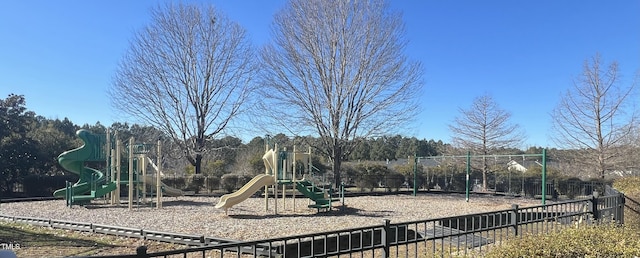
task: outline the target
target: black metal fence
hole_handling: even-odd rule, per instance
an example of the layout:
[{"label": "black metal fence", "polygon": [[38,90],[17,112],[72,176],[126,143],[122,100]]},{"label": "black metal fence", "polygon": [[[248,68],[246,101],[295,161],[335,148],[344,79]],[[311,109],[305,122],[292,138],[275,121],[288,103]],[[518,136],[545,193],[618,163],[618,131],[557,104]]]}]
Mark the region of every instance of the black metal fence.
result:
[{"label": "black metal fence", "polygon": [[609,187],[605,187],[603,192],[605,196],[593,196],[589,198],[529,207],[520,207],[515,205],[510,209],[498,211],[408,222],[394,223],[385,219],[380,225],[319,233],[245,242],[194,235],[189,235],[105,225],[48,219],[0,215],[0,219],[49,227],[153,240],[181,244],[192,247],[179,250],[153,253],[146,253],[145,247],[140,247],[137,254],[104,257],[288,257],[309,257],[350,256],[354,255],[366,257],[420,257],[443,256],[448,254],[473,255],[500,244],[506,240],[529,234],[538,234],[569,227],[578,227],[604,221],[608,222],[623,223],[625,206],[628,210],[637,211],[640,205]]},{"label": "black metal fence", "polygon": [[338,257],[342,256],[381,257],[441,257],[449,254],[470,255],[478,254],[507,240],[530,234],[539,234],[570,227],[579,227],[601,222],[624,223],[625,198],[621,193],[607,196],[528,207],[521,207],[514,205],[511,209],[451,217],[394,223],[386,219],[379,225],[280,238],[243,242],[215,244],[169,251],[149,253],[142,247],[138,249],[138,254],[119,256],[100,256],[103,257],[283,257]]},{"label": "black metal fence", "polygon": [[[503,194],[509,194],[533,197],[539,197],[542,193],[542,181],[540,177],[528,177],[522,174],[510,173],[491,173],[487,175],[487,189],[481,189],[481,173],[473,172],[470,176],[470,192],[493,192]],[[188,193],[201,194],[219,194],[233,191],[240,188],[251,179],[252,175],[237,176],[232,180],[223,180],[219,177],[202,175],[193,176],[186,176],[166,175],[163,179],[164,183],[173,188],[180,189]],[[606,183],[595,181],[585,181],[575,178],[548,178],[546,186],[548,196],[564,199],[584,198],[591,195],[593,191],[603,192]],[[34,176],[26,178],[24,184],[19,184],[20,191],[0,196],[2,198],[52,196],[53,191],[64,188],[66,181],[75,182],[78,176],[71,176]],[[425,176],[421,175],[416,180],[419,189],[423,191],[459,192],[466,192],[466,173],[440,174],[430,173]],[[386,187],[390,193],[413,188],[413,177],[394,186],[389,182],[396,181],[397,178],[382,177],[380,181],[381,187]],[[368,188],[361,188],[361,191],[368,191]]]},{"label": "black metal fence", "polygon": [[[542,180],[538,177],[534,178],[530,177],[499,175],[489,175],[487,178],[487,189],[482,188],[480,176],[476,174],[470,177],[470,192],[484,192],[497,193],[509,195],[517,195],[531,197],[540,197],[542,194]],[[561,179],[551,178],[546,181],[546,192],[548,196],[552,198],[569,199],[584,198],[591,195],[595,191],[603,193],[608,184],[604,182],[594,181],[583,181],[579,179]],[[466,192],[466,174],[456,174],[451,176],[433,175],[423,180],[427,180],[421,185],[424,189],[448,192]]]}]

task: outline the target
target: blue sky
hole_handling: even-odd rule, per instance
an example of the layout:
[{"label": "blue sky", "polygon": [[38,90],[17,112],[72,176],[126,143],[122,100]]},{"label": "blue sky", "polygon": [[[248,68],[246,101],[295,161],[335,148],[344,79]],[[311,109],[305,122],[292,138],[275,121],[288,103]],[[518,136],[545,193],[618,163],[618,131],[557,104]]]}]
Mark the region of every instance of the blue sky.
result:
[{"label": "blue sky", "polygon": [[[528,136],[524,148],[531,146],[554,147],[550,139],[550,114],[562,93],[572,86],[573,79],[581,73],[583,62],[599,52],[606,63],[618,60],[623,84],[631,84],[640,67],[640,1],[631,0],[597,1],[592,0],[470,1],[392,1],[391,7],[402,12],[409,41],[406,53],[408,57],[422,62],[425,69],[424,78],[425,88],[420,97],[423,112],[401,133],[420,138],[450,141],[448,126],[459,113],[457,109],[469,107],[474,98],[484,94],[490,94],[502,108],[512,113],[512,121],[520,125]],[[68,118],[76,124],[95,123],[131,122],[111,108],[106,93],[118,62],[126,50],[134,32],[149,22],[149,9],[159,1],[26,1],[11,0],[0,3],[0,99],[11,93],[26,95],[28,109],[48,118]],[[231,1],[210,1],[233,20],[245,27],[255,45],[259,46],[269,40],[269,28],[273,15],[284,5],[284,0],[270,1],[261,0]]]}]

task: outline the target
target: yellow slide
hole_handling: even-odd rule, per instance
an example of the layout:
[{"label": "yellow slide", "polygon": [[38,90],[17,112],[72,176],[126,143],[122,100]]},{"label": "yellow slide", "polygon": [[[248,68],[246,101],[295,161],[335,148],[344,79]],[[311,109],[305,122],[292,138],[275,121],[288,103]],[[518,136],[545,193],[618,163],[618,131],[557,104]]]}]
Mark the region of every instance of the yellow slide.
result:
[{"label": "yellow slide", "polygon": [[226,213],[229,208],[247,199],[264,186],[271,185],[275,183],[275,179],[272,175],[262,174],[256,176],[236,192],[224,195],[220,198],[219,203],[214,207],[219,209],[224,208]]}]

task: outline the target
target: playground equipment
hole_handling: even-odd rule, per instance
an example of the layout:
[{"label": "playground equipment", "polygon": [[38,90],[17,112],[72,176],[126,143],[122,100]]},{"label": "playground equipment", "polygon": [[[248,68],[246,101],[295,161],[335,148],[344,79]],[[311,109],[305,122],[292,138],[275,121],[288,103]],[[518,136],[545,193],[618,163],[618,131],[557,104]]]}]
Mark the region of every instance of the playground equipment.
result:
[{"label": "playground equipment", "polygon": [[218,208],[224,208],[226,213],[229,208],[247,199],[263,187],[275,184],[275,177],[267,174],[262,174],[255,177],[247,183],[240,189],[234,193],[223,195],[215,207]]},{"label": "playground equipment", "polygon": [[79,175],[79,181],[72,185],[67,184],[66,188],[55,191],[53,195],[57,197],[63,197],[72,203],[77,202],[81,202],[94,199],[105,195],[115,190],[117,186],[115,182],[107,182],[106,176],[102,171],[85,166],[85,162],[94,161],[104,161],[104,149],[99,147],[104,144],[105,140],[101,137],[84,130],[80,130],[75,133],[84,143],[81,147],[64,152],[58,156],[58,163],[66,170]]},{"label": "playground equipment", "polygon": [[[528,158],[542,159],[540,164],[537,160],[532,161],[528,161],[529,164],[535,163],[535,166],[541,166],[541,191],[542,205],[546,204],[547,190],[547,185],[546,178],[547,174],[546,159],[546,149],[543,149],[541,154],[522,154],[500,155],[473,155],[469,152],[465,155],[461,155],[421,157],[413,157],[414,169],[414,185],[413,194],[416,195],[417,189],[417,168],[419,163],[434,167],[451,166],[452,172],[454,167],[464,167],[466,171],[466,178],[464,178],[466,200],[469,201],[469,194],[472,188],[471,175],[471,168],[473,163],[477,167],[481,167],[487,164],[488,172],[493,174],[493,183],[494,189],[490,191],[497,191],[498,185],[498,180],[506,182],[503,187],[507,193],[512,193],[512,181],[516,183],[513,188],[518,189],[523,195],[525,187],[524,175],[527,171],[526,167],[516,161],[516,158],[522,158],[522,164],[526,163]],[[433,172],[431,176],[429,180],[429,172],[427,166],[427,181],[431,180],[433,184]],[[453,180],[453,171],[448,182],[450,184]],[[520,178],[512,178],[512,174],[519,175]],[[518,186],[518,182],[511,179],[520,180],[522,185]],[[445,184],[447,181],[447,176],[445,175]],[[504,175],[499,173],[500,169]],[[486,188],[481,191],[488,191]],[[500,180],[497,176],[501,176]],[[491,186],[487,184],[487,188]]]},{"label": "playground equipment", "polygon": [[[140,198],[145,201],[147,192],[147,186],[151,186],[149,190],[151,194],[155,194],[157,198],[156,207],[160,209],[162,205],[161,198],[163,193],[170,196],[182,196],[182,191],[169,187],[161,182],[162,173],[160,167],[155,165],[147,155],[150,151],[150,144],[134,144],[133,138],[130,139],[126,149],[122,147],[122,143],[118,140],[117,133],[112,136],[108,130],[106,135],[94,134],[86,130],[79,130],[75,133],[85,143],[78,148],[64,152],[58,156],[58,162],[66,170],[78,174],[80,178],[75,184],[67,183],[67,187],[55,191],[53,196],[64,197],[68,205],[87,203],[92,200],[110,195],[111,204],[120,204],[120,185],[128,185],[128,199],[129,209],[132,209],[134,200]],[[106,165],[104,171],[87,166],[88,161],[99,166],[103,161]],[[158,165],[161,161],[161,142],[157,142]],[[147,164],[151,164],[157,171],[153,174],[147,174]],[[126,162],[122,162],[122,152],[128,155]],[[138,194],[134,195],[134,187]]]},{"label": "playground equipment", "polygon": [[[286,208],[286,196],[289,188],[291,188],[293,204],[295,210],[295,206],[296,196],[295,191],[297,191],[314,203],[307,204],[309,208],[316,208],[319,212],[321,209],[328,210],[332,209],[332,202],[339,201],[341,198],[332,198],[331,194],[333,191],[322,186],[318,186],[306,177],[313,169],[311,158],[311,149],[309,148],[308,152],[297,152],[295,146],[293,152],[289,152],[285,149],[280,151],[276,143],[271,149],[266,143],[265,152],[262,158],[265,166],[265,174],[258,175],[251,180],[236,192],[224,195],[220,198],[219,203],[214,207],[225,209],[225,214],[227,214],[229,208],[247,199],[264,187],[265,205],[265,210],[269,210],[269,188],[270,186],[274,197],[274,213],[278,214],[278,204],[279,186],[282,186],[282,205]],[[298,178],[298,162],[302,163],[302,167],[306,168],[307,172],[302,178]]]}]

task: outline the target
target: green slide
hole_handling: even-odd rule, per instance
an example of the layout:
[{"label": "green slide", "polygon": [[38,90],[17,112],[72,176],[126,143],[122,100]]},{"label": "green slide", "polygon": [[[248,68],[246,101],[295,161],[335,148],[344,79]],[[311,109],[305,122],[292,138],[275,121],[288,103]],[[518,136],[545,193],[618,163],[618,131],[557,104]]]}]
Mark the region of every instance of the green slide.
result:
[{"label": "green slide", "polygon": [[311,182],[304,180],[306,181],[296,181],[296,189],[301,193],[316,203],[308,206],[310,208],[317,208],[318,210],[322,208],[331,208],[331,202],[336,200],[332,200],[325,191],[315,186]]},{"label": "green slide", "polygon": [[[73,193],[72,202],[89,200],[103,196],[117,188],[115,182],[107,182],[103,173],[99,170],[84,166],[85,161],[105,160],[101,156],[103,141],[100,135],[93,134],[86,130],[79,130],[75,133],[84,143],[81,147],[64,152],[58,156],[58,163],[66,170],[72,172],[80,176],[79,180],[71,187]],[[62,188],[54,192],[54,196],[59,197],[66,197],[66,188]]]}]

